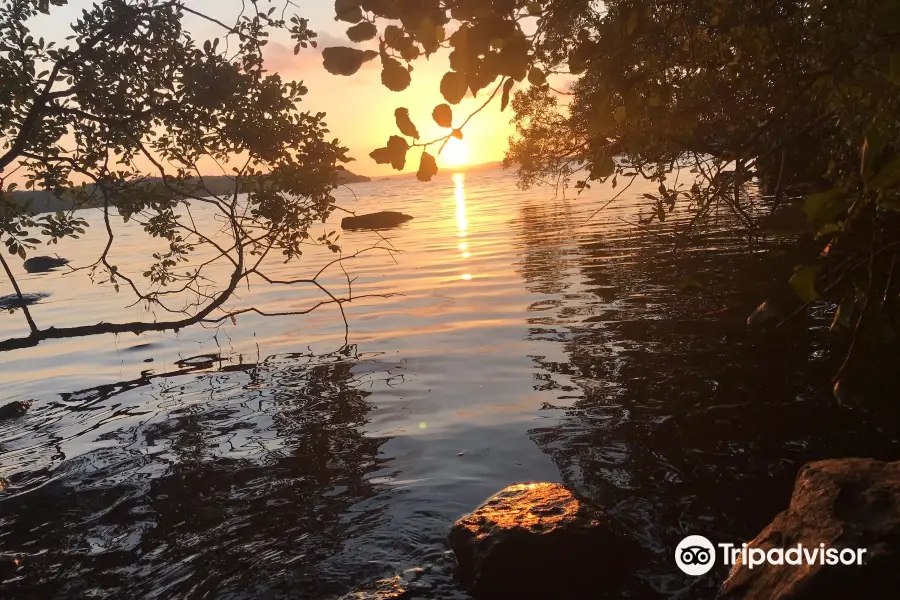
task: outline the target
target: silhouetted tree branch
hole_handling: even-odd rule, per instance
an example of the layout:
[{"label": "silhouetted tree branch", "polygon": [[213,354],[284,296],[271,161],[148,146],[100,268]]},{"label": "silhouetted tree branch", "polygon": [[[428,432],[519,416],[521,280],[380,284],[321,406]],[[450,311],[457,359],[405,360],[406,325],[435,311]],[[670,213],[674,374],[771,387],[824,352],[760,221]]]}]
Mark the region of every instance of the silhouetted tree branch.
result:
[{"label": "silhouetted tree branch", "polygon": [[[311,230],[334,211],[338,164],[348,161],[346,148],[328,137],[323,115],[300,110],[307,87],[264,70],[263,49],[271,32],[287,31],[301,47],[315,44],[315,35],[300,16],[284,17],[290,2],[259,1],[227,19],[186,5],[184,0],[99,0],[72,25],[71,38],[60,47],[29,31],[32,19],[42,10],[58,10],[31,0],[22,0],[0,7],[0,141],[5,149],[0,158],[0,240],[11,255],[22,259],[42,246],[84,234],[87,223],[73,208],[89,207],[101,210],[105,239],[100,255],[66,274],[87,273],[94,282],[128,294],[149,310],[147,321],[105,322],[67,327],[37,326],[5,256],[3,268],[22,304],[30,335],[0,341],[0,352],[33,346],[47,340],[93,335],[179,330],[196,324],[218,324],[248,312],[264,316],[300,315],[326,304],[342,305],[354,299],[349,280],[346,298],[332,293],[319,280],[325,269],[295,284],[312,286],[326,297],[307,309],[279,313],[260,307],[230,307],[229,301],[240,284],[275,282],[265,274],[265,260],[279,253],[284,261],[298,260],[310,246],[323,247],[339,256],[324,268],[343,262],[334,233],[315,236]],[[73,210],[56,215],[34,216],[15,197],[16,185],[6,181],[18,171],[27,188],[53,191],[72,200]],[[125,229],[146,235],[149,265],[132,272],[121,265],[119,239]],[[224,39],[196,40],[183,23],[186,13],[222,27]],[[199,165],[210,163],[230,172],[227,185],[210,183]],[[166,319],[156,319],[155,308],[165,311]]]}]

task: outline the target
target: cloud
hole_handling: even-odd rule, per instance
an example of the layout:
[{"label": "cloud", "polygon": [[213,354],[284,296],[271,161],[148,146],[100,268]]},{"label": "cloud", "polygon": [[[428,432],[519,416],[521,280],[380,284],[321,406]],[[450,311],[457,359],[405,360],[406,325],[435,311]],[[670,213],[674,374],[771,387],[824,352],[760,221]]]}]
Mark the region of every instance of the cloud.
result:
[{"label": "cloud", "polygon": [[[364,49],[370,48],[377,50],[377,45],[371,42],[359,45],[352,44],[349,40],[324,32],[319,32],[317,39],[317,48],[303,48],[295,55],[293,49],[293,42],[283,43],[273,39],[265,46],[264,53],[265,68],[271,72],[277,72],[288,79],[300,79],[314,75],[320,75],[326,73],[322,65],[321,50],[327,47],[340,46],[352,46]],[[363,64],[363,69],[380,68],[377,60]]]},{"label": "cloud", "polygon": [[326,47],[346,45],[350,45],[349,40],[343,36],[335,36],[328,32],[319,31],[316,40],[320,49]]}]

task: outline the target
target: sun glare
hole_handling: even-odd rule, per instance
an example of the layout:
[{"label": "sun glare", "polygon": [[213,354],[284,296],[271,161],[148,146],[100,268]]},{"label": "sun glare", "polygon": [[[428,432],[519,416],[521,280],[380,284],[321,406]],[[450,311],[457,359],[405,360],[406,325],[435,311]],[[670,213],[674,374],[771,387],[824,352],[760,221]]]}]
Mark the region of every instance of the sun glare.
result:
[{"label": "sun glare", "polygon": [[469,157],[468,149],[464,141],[455,138],[451,138],[441,153],[441,158],[442,164],[446,167],[459,167],[467,164]]}]

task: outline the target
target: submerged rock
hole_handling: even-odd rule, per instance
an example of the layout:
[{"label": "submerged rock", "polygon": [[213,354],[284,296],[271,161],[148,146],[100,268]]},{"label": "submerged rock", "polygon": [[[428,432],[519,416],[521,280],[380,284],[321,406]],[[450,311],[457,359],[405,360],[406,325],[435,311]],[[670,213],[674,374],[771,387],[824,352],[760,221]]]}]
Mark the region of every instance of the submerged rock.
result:
[{"label": "submerged rock", "polygon": [[[20,555],[0,554],[0,581],[2,581],[13,578],[22,565],[22,559]],[[2,490],[2,486],[0,486],[0,490]]]},{"label": "submerged rock", "polygon": [[24,261],[23,265],[27,272],[34,273],[48,272],[60,267],[64,266],[70,262],[68,259],[56,257],[42,256],[30,258]]},{"label": "submerged rock", "polygon": [[822,548],[843,549],[865,549],[861,565],[830,564],[792,565],[756,565],[752,570],[738,560],[722,588],[721,598],[729,600],[751,600],[777,598],[800,600],[827,598],[895,598],[900,587],[900,462],[886,463],[868,459],[843,459],[816,462],[804,466],[798,475],[789,508],[777,516],[748,546],[767,551],[772,548],[793,548],[800,544],[811,552]]},{"label": "submerged rock", "polygon": [[33,403],[29,401],[14,401],[0,407],[0,420],[4,420],[24,416]]},{"label": "submerged rock", "polygon": [[640,549],[633,541],[615,531],[608,520],[600,511],[581,502],[564,486],[554,483],[515,484],[495,494],[474,512],[458,521],[451,530],[449,539],[458,561],[457,575],[463,585],[478,598],[551,598],[555,600],[592,598],[609,591],[631,573],[639,560]]},{"label": "submerged rock", "polygon": [[21,300],[17,294],[13,294],[0,297],[0,310],[14,310],[23,306],[30,306],[37,303],[43,299],[49,297],[49,294],[43,293],[32,294],[26,293],[23,294]]},{"label": "submerged rock", "polygon": [[375,213],[346,217],[342,219],[341,225],[343,229],[347,230],[360,229],[384,229],[394,227],[413,219],[413,217],[399,212],[391,211],[382,211]]},{"label": "submerged rock", "polygon": [[405,579],[399,576],[380,580],[367,584],[359,589],[344,596],[339,600],[410,600],[412,596]]}]

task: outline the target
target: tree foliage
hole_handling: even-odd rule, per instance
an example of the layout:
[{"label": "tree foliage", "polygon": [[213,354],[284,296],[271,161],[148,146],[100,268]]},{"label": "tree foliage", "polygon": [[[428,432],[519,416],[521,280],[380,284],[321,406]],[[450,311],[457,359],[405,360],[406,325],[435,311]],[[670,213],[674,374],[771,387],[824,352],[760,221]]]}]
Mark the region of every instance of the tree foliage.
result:
[{"label": "tree foliage", "polygon": [[[223,307],[239,284],[260,281],[281,284],[304,282],[320,287],[326,302],[343,302],[313,279],[280,282],[266,275],[264,260],[273,255],[289,261],[302,255],[307,244],[320,244],[339,251],[334,233],[316,237],[311,230],[336,208],[331,193],[336,185],[338,164],[348,161],[345,148],[330,138],[323,115],[300,110],[307,89],[301,82],[287,81],[264,68],[263,50],[272,31],[289,31],[299,48],[317,45],[306,20],[285,14],[291,3],[253,2],[226,24],[220,14],[203,14],[183,0],[103,0],[88,6],[73,24],[66,40],[49,41],[30,29],[40,13],[52,13],[67,0],[10,0],[0,5],[0,239],[10,254],[22,259],[35,249],[66,237],[78,238],[87,224],[76,212],[36,217],[14,198],[13,176],[25,181],[25,188],[48,190],[73,198],[76,205],[102,208],[107,239],[104,250],[88,268],[93,280],[131,294],[154,315],[145,322],[107,323],[77,327],[41,327],[24,307],[31,335],[0,342],[0,350],[34,345],[45,339],[93,334],[175,329],[196,323],[219,323],[245,312],[265,313],[254,307],[227,309]],[[130,273],[117,262],[117,232],[123,221],[138,224],[158,248],[148,268]],[[187,16],[205,21],[222,31],[218,39],[197,39],[185,25]],[[212,168],[231,178],[232,186],[225,193],[206,184],[203,171]],[[225,266],[228,276],[210,278],[206,273]],[[5,272],[21,294],[5,257]],[[194,212],[213,216],[195,220]]]},{"label": "tree foliage", "polygon": [[[839,302],[833,328],[866,334],[873,340],[897,340],[898,287],[893,275],[900,241],[898,214],[900,202],[900,0],[762,0],[754,3],[731,0],[608,0],[602,3],[579,0],[345,0],[336,4],[353,8],[352,19],[377,26],[381,60],[414,61],[440,50],[448,53],[451,69],[441,80],[439,93],[449,105],[488,88],[499,94],[502,110],[512,101],[517,134],[508,150],[507,165],[517,165],[522,186],[544,181],[571,181],[582,190],[595,181],[616,183],[641,176],[660,182],[658,194],[649,195],[650,211],[645,221],[662,220],[680,203],[695,212],[694,224],[720,205],[730,210],[753,238],[763,233],[765,220],[750,212],[742,184],[756,177],[770,193],[772,213],[791,204],[790,191],[807,190],[799,201],[821,253],[799,266],[790,282],[805,303],[823,297]],[[449,128],[445,107],[434,118]],[[552,81],[562,81],[567,89],[552,89]],[[446,142],[446,137],[410,147]],[[677,177],[688,170],[692,178]]]}]

